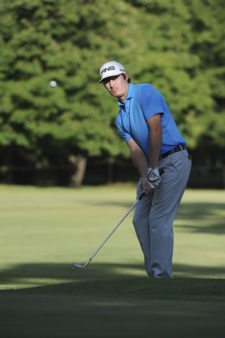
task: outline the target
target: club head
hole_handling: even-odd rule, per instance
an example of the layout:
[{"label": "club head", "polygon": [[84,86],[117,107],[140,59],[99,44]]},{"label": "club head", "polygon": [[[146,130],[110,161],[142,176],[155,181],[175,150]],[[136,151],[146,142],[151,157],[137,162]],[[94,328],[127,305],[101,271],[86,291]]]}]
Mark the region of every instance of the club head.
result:
[{"label": "club head", "polygon": [[82,269],[86,267],[87,266],[89,262],[84,264],[78,263],[73,263],[72,267],[73,265],[73,267]]}]

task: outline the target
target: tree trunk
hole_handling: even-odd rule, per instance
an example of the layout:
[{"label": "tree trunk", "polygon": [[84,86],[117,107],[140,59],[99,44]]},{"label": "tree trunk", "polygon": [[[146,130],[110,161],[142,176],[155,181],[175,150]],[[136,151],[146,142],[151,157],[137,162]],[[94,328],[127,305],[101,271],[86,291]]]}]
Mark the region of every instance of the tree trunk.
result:
[{"label": "tree trunk", "polygon": [[69,156],[69,160],[72,165],[74,170],[71,176],[70,185],[73,187],[78,187],[82,184],[86,169],[87,161],[87,157],[86,157],[82,155],[75,155],[73,154]]}]

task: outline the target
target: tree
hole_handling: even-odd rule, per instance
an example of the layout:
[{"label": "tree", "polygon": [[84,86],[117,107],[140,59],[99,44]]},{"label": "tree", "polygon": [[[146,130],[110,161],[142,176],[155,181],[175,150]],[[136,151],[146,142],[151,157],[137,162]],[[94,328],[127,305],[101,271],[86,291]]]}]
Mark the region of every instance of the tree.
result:
[{"label": "tree", "polygon": [[[24,152],[31,151],[37,163],[44,163],[64,161],[68,158],[76,165],[78,160],[83,162],[84,169],[87,156],[105,155],[113,157],[123,152],[112,126],[112,114],[101,110],[93,83],[97,81],[97,61],[93,62],[93,53],[98,47],[98,39],[93,35],[92,30],[102,29],[102,21],[96,14],[96,6],[90,3],[83,6],[82,1],[54,1],[36,0],[31,2],[27,0],[15,0],[2,6],[1,43],[3,53],[1,59],[1,97],[2,101],[1,110],[1,130],[0,143],[3,147],[24,149]],[[53,78],[58,84],[57,88],[53,89],[47,85]],[[107,103],[105,109],[111,109]],[[82,180],[82,175],[78,174]]]},{"label": "tree", "polygon": [[[169,1],[159,0],[152,1],[140,0],[126,0],[137,12],[129,11],[130,21],[134,29],[131,34],[126,37],[126,43],[129,47],[129,68],[134,70],[133,74],[138,81],[151,82],[159,88],[165,96],[186,139],[190,148],[194,150],[200,148],[200,154],[205,156],[207,161],[211,158],[214,165],[215,154],[224,161],[225,123],[224,105],[225,99],[224,84],[224,58],[225,49],[224,36],[224,25],[225,13],[222,9],[223,5],[222,0],[208,0],[187,1],[173,0]],[[202,155],[201,160],[205,161]]]},{"label": "tree", "polygon": [[[192,50],[200,59],[200,65],[198,72],[204,74],[204,80],[208,83],[210,90],[209,95],[213,102],[213,110],[210,115],[206,110],[206,119],[209,127],[200,140],[199,145],[207,148],[208,157],[212,156],[216,147],[218,155],[217,163],[220,157],[220,164],[222,159],[225,160],[224,156],[225,138],[225,90],[224,92],[225,84],[225,42],[224,38],[225,32],[224,27],[225,13],[222,9],[224,4],[222,0],[206,0],[208,1],[196,0],[190,7],[190,12],[192,16],[192,23],[191,23],[194,34],[194,41],[192,45]],[[215,160],[215,156],[213,156],[213,162]]]},{"label": "tree", "polygon": [[[212,145],[218,149],[224,146],[224,100],[224,46],[223,31],[224,14],[219,9],[223,0],[198,0],[194,1],[176,0],[167,1],[161,0],[115,0],[112,7],[107,0],[93,0],[57,0],[12,0],[1,3],[0,12],[1,17],[0,26],[0,96],[1,100],[0,113],[0,151],[8,156],[8,163],[13,161],[13,154],[22,154],[36,166],[46,166],[71,162],[75,166],[82,168],[83,172],[72,175],[75,185],[79,185],[83,178],[87,157],[100,156],[110,162],[116,161],[119,156],[125,158],[129,155],[127,149],[116,132],[114,124],[117,108],[114,101],[98,83],[98,69],[103,62],[115,59],[125,64],[134,82],[150,82],[158,88],[166,98],[178,124],[192,149],[195,149],[203,144]],[[57,81],[58,85],[55,89],[48,85],[51,80]],[[209,47],[214,53],[208,53]]]}]

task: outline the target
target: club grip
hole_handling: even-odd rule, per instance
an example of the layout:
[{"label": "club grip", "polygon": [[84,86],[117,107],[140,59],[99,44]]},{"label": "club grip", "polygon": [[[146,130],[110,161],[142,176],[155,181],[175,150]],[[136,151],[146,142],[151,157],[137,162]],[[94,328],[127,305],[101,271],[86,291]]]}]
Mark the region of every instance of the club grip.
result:
[{"label": "club grip", "polygon": [[139,201],[142,199],[145,194],[145,192],[142,192],[138,198],[136,199]]}]

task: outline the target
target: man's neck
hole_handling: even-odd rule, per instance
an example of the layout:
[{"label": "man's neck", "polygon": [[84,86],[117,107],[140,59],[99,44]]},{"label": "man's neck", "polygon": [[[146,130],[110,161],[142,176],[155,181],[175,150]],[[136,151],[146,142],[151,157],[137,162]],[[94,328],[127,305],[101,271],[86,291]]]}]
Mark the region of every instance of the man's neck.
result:
[{"label": "man's neck", "polygon": [[119,97],[118,100],[123,103],[125,102],[128,94],[129,85],[128,84],[125,92],[123,95],[124,96]]}]

